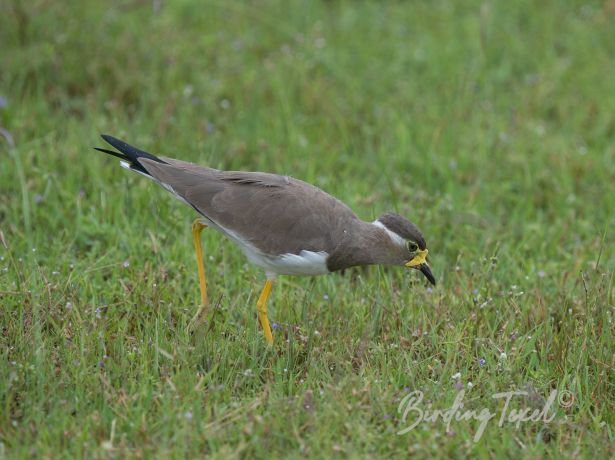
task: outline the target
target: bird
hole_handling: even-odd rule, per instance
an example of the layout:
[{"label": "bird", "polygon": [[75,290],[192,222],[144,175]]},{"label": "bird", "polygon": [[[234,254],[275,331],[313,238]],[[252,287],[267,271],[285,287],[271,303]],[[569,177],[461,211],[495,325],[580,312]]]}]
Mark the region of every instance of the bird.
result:
[{"label": "bird", "polygon": [[356,266],[375,265],[396,265],[420,271],[433,286],[436,280],[427,261],[428,249],[422,233],[414,223],[393,212],[386,212],[372,222],[362,220],[344,203],[317,187],[293,177],[264,172],[228,171],[216,169],[149,153],[104,133],[101,138],[116,149],[93,147],[97,150],[118,158],[122,167],[151,179],[197,212],[198,216],[192,223],[192,236],[196,255],[200,293],[200,309],[196,316],[207,310],[209,305],[201,241],[201,231],[208,227],[218,230],[239,247],[250,262],[264,270],[266,280],[256,304],[257,315],[267,343],[272,345],[273,337],[268,317],[267,301],[277,275],[313,276],[335,272]]}]

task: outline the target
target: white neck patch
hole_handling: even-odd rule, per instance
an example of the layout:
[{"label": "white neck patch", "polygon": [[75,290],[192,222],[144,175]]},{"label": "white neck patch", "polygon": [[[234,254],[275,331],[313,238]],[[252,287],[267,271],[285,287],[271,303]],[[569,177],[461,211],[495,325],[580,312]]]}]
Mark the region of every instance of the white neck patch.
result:
[{"label": "white neck patch", "polygon": [[406,241],[401,236],[394,232],[388,229],[383,223],[378,220],[376,220],[371,224],[383,229],[384,229],[394,243],[400,246],[405,248],[406,244]]}]

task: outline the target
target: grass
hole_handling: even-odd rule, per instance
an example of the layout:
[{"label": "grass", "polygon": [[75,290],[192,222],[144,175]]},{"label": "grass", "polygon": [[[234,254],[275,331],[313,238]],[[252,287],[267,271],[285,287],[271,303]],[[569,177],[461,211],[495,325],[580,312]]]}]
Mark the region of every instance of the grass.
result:
[{"label": "grass", "polygon": [[[0,306],[0,458],[320,458],[453,457],[496,458],[606,458],[614,455],[614,317],[615,104],[613,2],[255,2],[7,2],[0,18]],[[267,348],[257,324],[254,305],[264,278],[231,243],[212,231],[203,232],[208,280],[215,309],[196,332],[187,328],[198,302],[198,285],[189,227],[195,214],[148,181],[120,169],[115,161],[90,149],[102,143],[97,134],[110,133],[147,150],[219,168],[273,171],[311,181],[346,202],[365,220],[392,209],[414,220],[426,235],[438,286],[431,291],[419,274],[391,267],[373,267],[318,278],[281,278],[270,299],[270,316],[278,325],[273,348]],[[489,423],[479,442],[472,441],[481,423],[475,420],[425,422],[403,435],[396,434],[417,417],[397,412],[401,399],[417,389],[426,394],[421,409],[449,409],[463,387],[465,409],[501,413],[503,404],[491,395],[517,389],[528,394],[513,398],[510,408],[541,408],[554,389],[553,422]]]}]

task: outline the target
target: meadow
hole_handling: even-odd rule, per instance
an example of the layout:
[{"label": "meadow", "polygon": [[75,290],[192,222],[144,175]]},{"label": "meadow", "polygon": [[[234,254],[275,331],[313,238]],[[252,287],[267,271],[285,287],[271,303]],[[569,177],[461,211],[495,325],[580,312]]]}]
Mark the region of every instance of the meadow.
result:
[{"label": "meadow", "polygon": [[[95,1],[1,0],[0,31],[0,458],[496,458],[612,458],[615,454],[615,301],[615,3],[611,1],[478,1],[352,2]],[[211,229],[202,234],[212,308],[198,328],[189,327],[200,298],[190,228],[195,212],[146,179],[121,169],[116,160],[91,149],[104,146],[100,133],[112,134],[150,152],[223,169],[276,172],[311,182],[347,203],[362,218],[369,221],[390,210],[414,220],[426,236],[437,286],[431,288],[419,273],[395,267],[369,267],[314,278],[280,277],[269,300],[269,317],[276,325],[273,347],[266,346],[254,308],[264,277],[233,244]],[[511,411],[545,410],[533,420],[518,420]],[[460,419],[444,412],[462,399],[457,415],[473,409],[475,416]],[[479,437],[481,410],[494,414]],[[493,396],[513,391],[509,406]]]}]

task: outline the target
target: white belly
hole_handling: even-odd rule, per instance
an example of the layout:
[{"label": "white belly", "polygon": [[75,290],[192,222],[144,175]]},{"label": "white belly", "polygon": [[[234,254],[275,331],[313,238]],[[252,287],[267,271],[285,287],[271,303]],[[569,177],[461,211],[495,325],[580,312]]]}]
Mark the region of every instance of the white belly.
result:
[{"label": "white belly", "polygon": [[279,275],[319,275],[329,273],[326,265],[326,261],[328,254],[325,252],[316,252],[303,250],[298,254],[284,254],[280,256],[273,257],[263,254],[251,245],[241,242],[235,240],[249,260],[254,264],[264,269],[268,278],[272,279]]},{"label": "white belly", "polygon": [[266,261],[267,267],[264,267],[267,272],[272,272],[277,274],[294,275],[319,275],[329,273],[326,263],[328,254],[322,251],[318,252],[303,250],[298,254],[285,254],[279,257],[274,258],[270,258]]},{"label": "white belly", "polygon": [[318,252],[303,250],[298,254],[291,254],[289,253],[274,257],[264,254],[251,244],[243,239],[233,232],[223,228],[206,218],[202,217],[203,223],[219,230],[240,247],[250,262],[264,269],[268,278],[272,279],[279,275],[301,275],[308,276],[319,275],[329,273],[326,262],[329,253],[322,251]]}]

